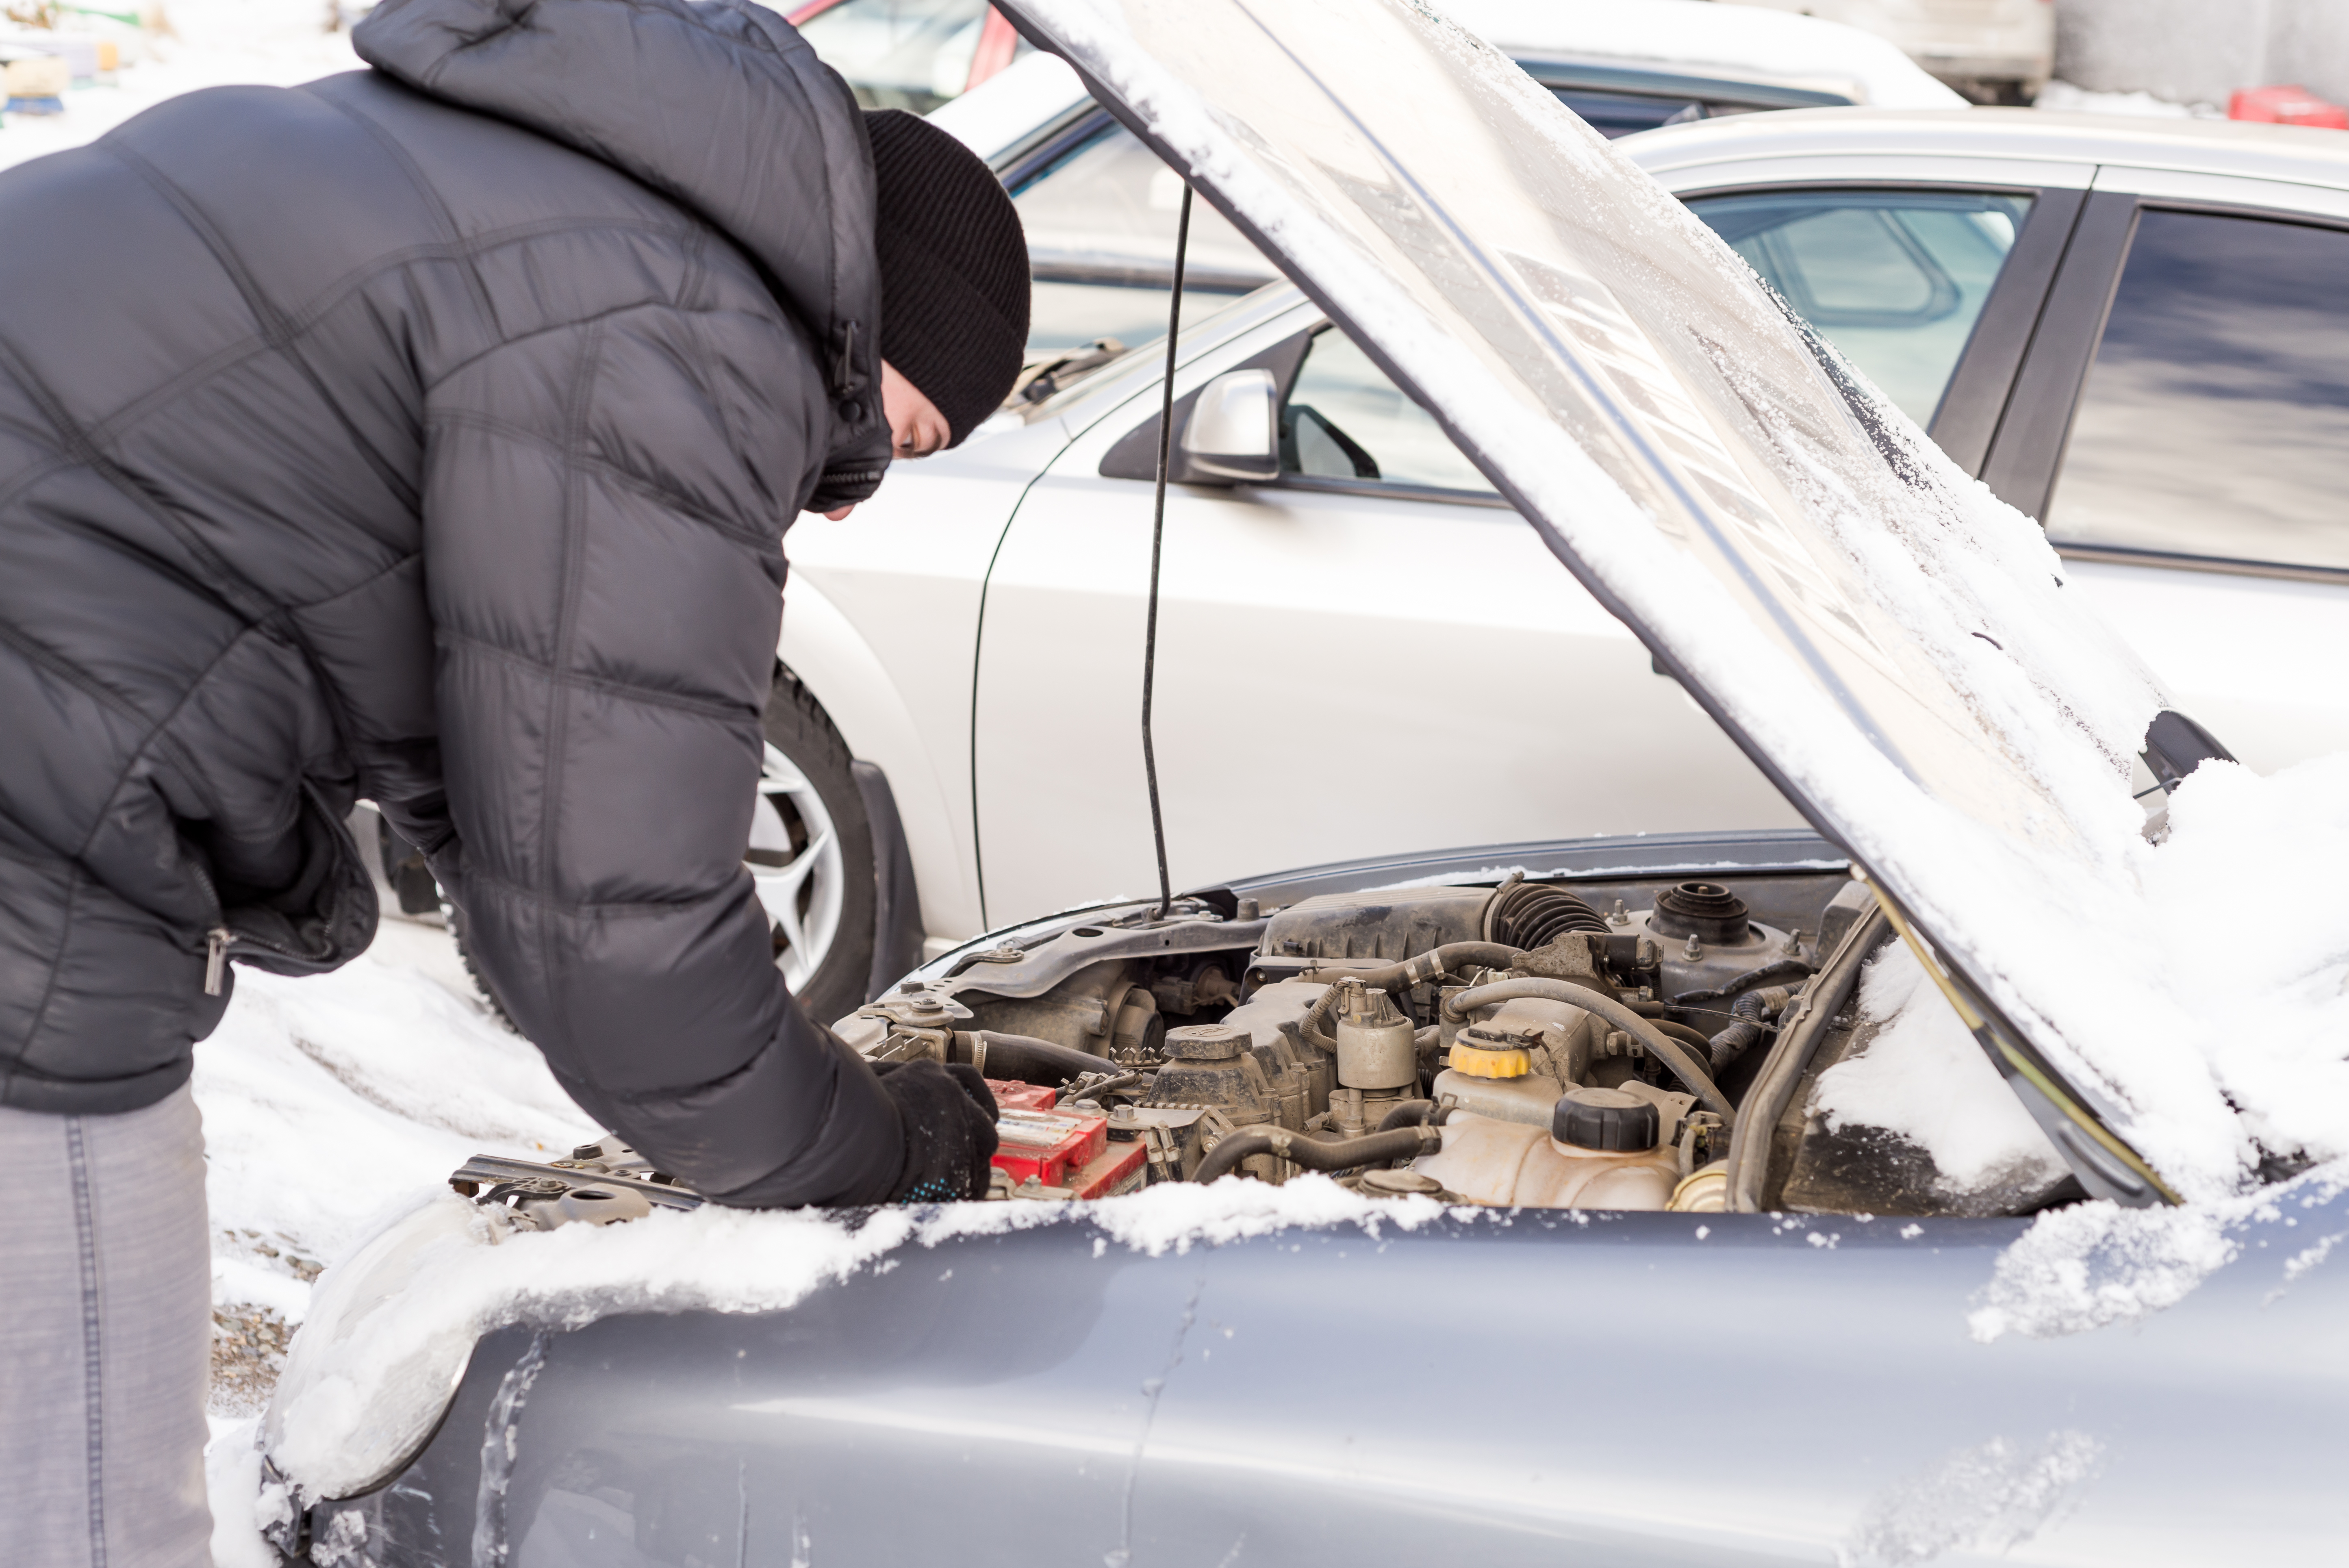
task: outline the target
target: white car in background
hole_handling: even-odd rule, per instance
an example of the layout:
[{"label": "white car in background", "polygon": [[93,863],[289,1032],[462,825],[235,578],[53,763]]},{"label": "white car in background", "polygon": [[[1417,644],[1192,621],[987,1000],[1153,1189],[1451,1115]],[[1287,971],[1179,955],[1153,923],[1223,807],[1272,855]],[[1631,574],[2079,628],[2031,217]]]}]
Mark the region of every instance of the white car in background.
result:
[{"label": "white car in background", "polygon": [[1723,0],[1729,3],[1821,18],[1872,33],[1893,42],[1930,72],[1976,101],[2025,105],[2034,99],[2053,74],[2056,7],[2053,0]]},{"label": "white car in background", "polygon": [[[2349,140],[2290,129],[1977,110],[1920,115],[1853,109],[1713,119],[1627,140],[1622,150],[1686,200],[1969,472],[2052,528],[2079,590],[2247,763],[2264,772],[2349,744],[2349,538],[2335,501],[2349,478]],[[1185,320],[1176,381],[1178,441],[1202,401],[1256,420],[1261,451],[1194,453],[1167,499],[1155,736],[1174,883],[1206,887],[1243,868],[1580,832],[1668,834],[1797,823],[1794,812],[1606,608],[1574,587],[1419,408],[1285,283]],[[848,520],[795,525],[780,659],[771,887],[789,869],[811,950],[847,990],[982,929],[1155,885],[1138,714],[1161,348],[1083,369],[950,453],[905,466]],[[1396,739],[1429,727],[1479,739],[1465,763]],[[1022,209],[1094,165],[1071,156],[1020,192]],[[943,112],[967,130],[987,93]]]},{"label": "white car in background", "polygon": [[[1164,335],[1181,182],[1092,99],[1063,60],[1026,49],[985,0],[810,0],[786,14],[869,106],[922,109],[989,160],[1012,192],[1029,237],[1035,284],[1030,369],[1017,419],[945,459],[905,465],[843,525],[799,520],[765,778],[748,853],[787,981],[819,1018],[843,1014],[934,951],[988,925],[1154,881],[1146,812],[1130,854],[1105,858],[1060,830],[1081,820],[1122,843],[1143,799],[1135,722],[1146,467],[1130,445],[1109,477],[1061,452],[1082,426],[1133,400],[1144,417],[1164,350],[1124,351]],[[1280,289],[1185,338],[1207,347],[1274,342],[1337,438],[1302,437],[1311,467],[1274,490],[1182,489],[1172,499],[1168,648],[1228,628],[1233,649],[1291,650],[1351,688],[1331,709],[1371,721],[1396,637],[1433,639],[1392,697],[1571,657],[1608,685],[1558,717],[1620,754],[1608,765],[1640,787],[1641,809],[1588,813],[1590,830],[1792,825],[1795,817],[1609,616],[1578,596],[1568,610],[1541,589],[1560,570],[1511,519],[1433,424],[1340,337],[1304,349],[1318,316]],[[1828,23],[1695,0],[1459,0],[1448,8],[1606,135],[1806,106],[1961,107],[1962,101],[1883,40]],[[1175,864],[1182,875],[1548,833],[1557,821],[1553,737],[1496,738],[1489,775],[1475,782],[1391,775],[1309,815],[1260,813],[1245,836],[1202,836],[1230,807],[1229,791],[1184,783],[1206,736],[1254,733],[1269,716],[1256,695],[1244,720],[1188,675],[1159,694]],[[1194,207],[1185,318],[1196,324],[1280,275],[1238,232],[1204,202]],[[438,919],[439,892],[420,857],[367,820],[354,826],[384,848],[385,907]],[[1133,662],[1063,670],[1061,635],[1107,628]],[[1337,441],[1371,441],[1381,478],[1364,483]],[[1446,701],[1464,718],[1497,711],[1498,686]],[[1071,751],[1024,730],[1025,715],[1046,715]],[[1022,693],[1001,687],[1014,663],[1042,661]],[[1413,581],[1420,548],[1447,552],[1443,569]],[[1284,624],[1260,645],[1258,602]],[[1077,576],[1057,586],[1039,550]],[[1084,399],[1052,394],[1090,373]]]}]

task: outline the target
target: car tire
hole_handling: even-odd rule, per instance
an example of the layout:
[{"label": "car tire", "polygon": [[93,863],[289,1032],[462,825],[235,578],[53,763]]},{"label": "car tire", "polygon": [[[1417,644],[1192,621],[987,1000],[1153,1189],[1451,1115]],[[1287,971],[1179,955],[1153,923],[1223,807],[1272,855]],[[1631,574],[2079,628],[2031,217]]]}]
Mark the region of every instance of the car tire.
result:
[{"label": "car tire", "polygon": [[[747,860],[768,916],[777,965],[804,1012],[826,1024],[864,1003],[873,959],[876,885],[869,815],[851,769],[849,748],[811,693],[787,670],[778,670],[764,717],[765,755]],[[497,1018],[510,1029],[514,1024],[476,963],[466,940],[461,912],[450,905],[447,915],[462,962]],[[387,872],[395,864],[387,837]]]},{"label": "car tire", "polygon": [[778,967],[806,1013],[825,1024],[864,1003],[873,962],[876,887],[872,830],[864,795],[854,775],[849,748],[812,693],[788,670],[779,667],[764,716],[766,753],[747,858],[769,918]]}]

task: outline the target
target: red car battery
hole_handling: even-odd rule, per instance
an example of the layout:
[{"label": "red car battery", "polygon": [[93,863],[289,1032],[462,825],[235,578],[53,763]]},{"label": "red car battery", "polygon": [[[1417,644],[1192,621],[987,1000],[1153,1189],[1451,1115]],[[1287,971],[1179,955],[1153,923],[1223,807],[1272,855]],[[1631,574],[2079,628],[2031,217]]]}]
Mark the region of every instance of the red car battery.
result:
[{"label": "red car battery", "polygon": [[1073,1199],[1093,1199],[1128,1190],[1139,1185],[1147,1151],[1141,1142],[1109,1145],[1105,1116],[1049,1110],[1033,1111],[1004,1106],[998,1125],[999,1146],[992,1162],[1017,1186],[1033,1178],[1043,1187],[1067,1189]]},{"label": "red car battery", "polygon": [[1057,1091],[1050,1087],[1021,1082],[988,1079],[987,1083],[1000,1110],[1050,1110],[1057,1102]]}]

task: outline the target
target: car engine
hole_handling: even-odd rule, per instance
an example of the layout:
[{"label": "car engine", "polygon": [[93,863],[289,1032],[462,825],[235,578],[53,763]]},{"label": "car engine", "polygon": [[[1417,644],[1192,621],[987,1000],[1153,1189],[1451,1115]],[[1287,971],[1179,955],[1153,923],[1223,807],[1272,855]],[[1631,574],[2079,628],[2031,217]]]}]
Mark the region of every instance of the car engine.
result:
[{"label": "car engine", "polygon": [[[2023,1211],[2065,1196],[2053,1189],[1952,1196],[1906,1150],[1806,1117],[1804,1088],[1866,1038],[1849,1003],[1862,961],[1894,937],[1868,886],[1839,870],[1621,880],[1508,877],[1493,884],[1323,893],[1270,909],[1226,891],[1062,916],[945,956],[833,1026],[868,1061],[970,1064],[988,1081],[1001,1110],[990,1199],[1059,1202],[1107,1198],[1157,1183],[1238,1178],[1278,1184],[1313,1170],[1364,1193],[1500,1207],[1683,1211],[1762,1207],[1898,1213]],[[477,1158],[453,1179],[531,1226],[617,1219],[698,1201],[610,1137],[549,1166]]]}]

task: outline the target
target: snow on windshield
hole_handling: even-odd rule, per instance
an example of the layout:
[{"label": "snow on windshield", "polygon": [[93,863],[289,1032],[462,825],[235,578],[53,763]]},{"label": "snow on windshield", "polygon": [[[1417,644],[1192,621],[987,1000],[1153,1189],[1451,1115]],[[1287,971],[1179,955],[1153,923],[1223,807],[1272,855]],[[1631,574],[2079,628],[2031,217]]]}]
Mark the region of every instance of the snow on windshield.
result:
[{"label": "snow on windshield", "polygon": [[[2321,790],[2281,778],[2206,785],[2210,810],[2181,809],[2170,855],[2147,846],[2130,763],[2164,697],[2137,659],[2081,606],[2040,530],[1954,466],[1832,348],[1809,337],[1718,238],[1498,53],[1433,12],[1396,0],[1016,0],[1363,341],[1382,355],[1609,604],[1642,628],[1971,981],[2186,1196],[2234,1191],[2258,1162],[2249,1134],[2286,1140],[2274,1152],[2349,1154],[2349,1065],[2284,1042],[2337,1031],[2338,957],[2254,998],[2232,957],[2178,966],[2173,953],[2210,928],[2213,907],[2176,901],[2246,830],[2234,810],[2288,811],[2280,832],[2307,844],[2298,863],[2349,865]],[[2312,950],[2349,955],[2349,908],[2313,911]],[[2270,864],[2240,866],[2230,908],[2256,909]]]}]

